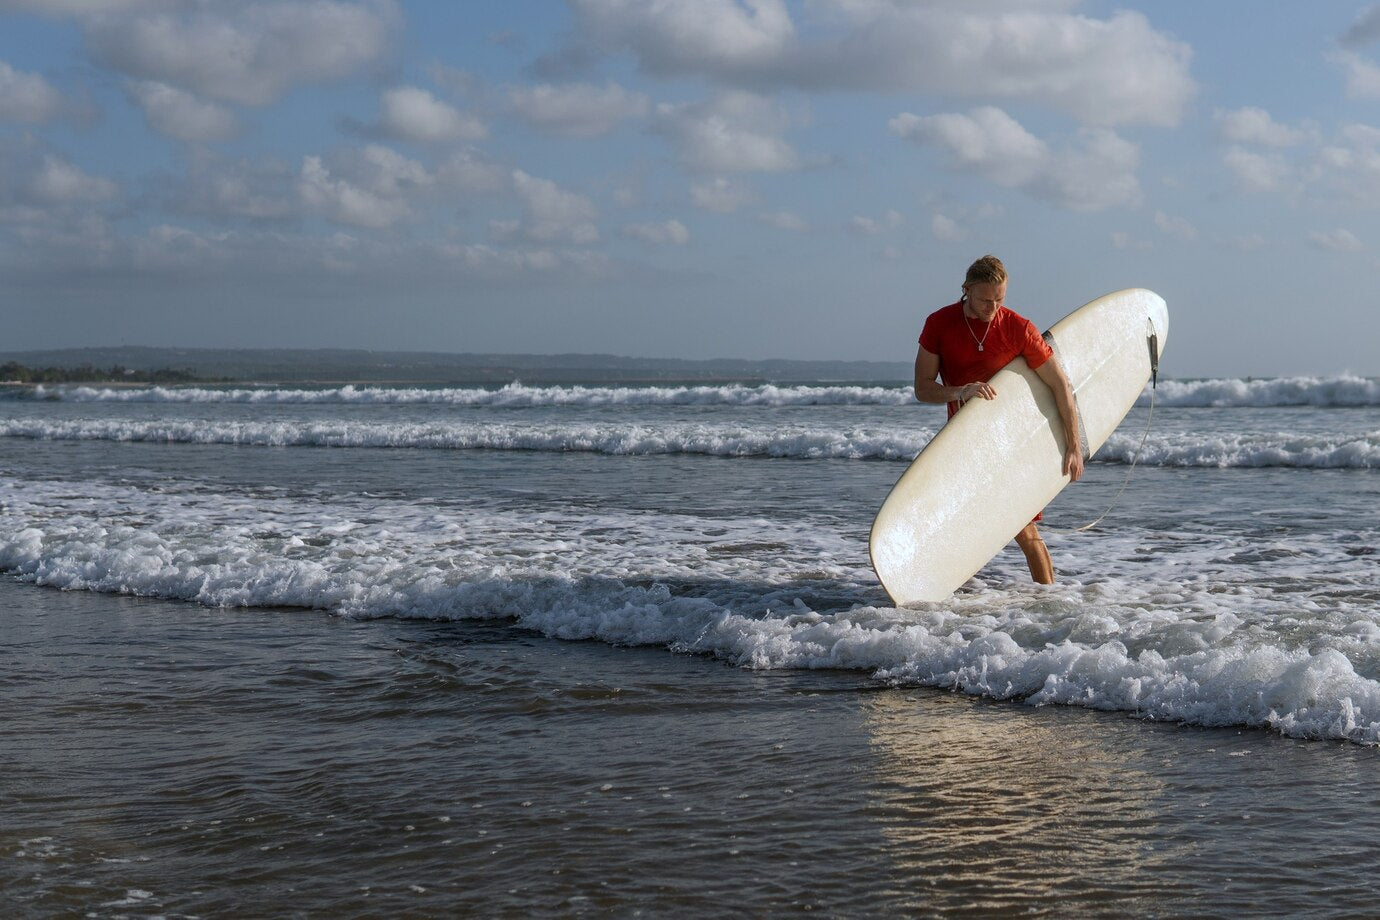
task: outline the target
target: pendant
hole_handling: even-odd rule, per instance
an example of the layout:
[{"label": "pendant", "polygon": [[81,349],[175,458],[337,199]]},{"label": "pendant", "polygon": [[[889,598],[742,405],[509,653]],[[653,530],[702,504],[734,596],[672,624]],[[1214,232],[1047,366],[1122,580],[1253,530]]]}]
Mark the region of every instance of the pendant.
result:
[{"label": "pendant", "polygon": [[984,351],[983,344],[978,342],[977,349],[980,353]]}]

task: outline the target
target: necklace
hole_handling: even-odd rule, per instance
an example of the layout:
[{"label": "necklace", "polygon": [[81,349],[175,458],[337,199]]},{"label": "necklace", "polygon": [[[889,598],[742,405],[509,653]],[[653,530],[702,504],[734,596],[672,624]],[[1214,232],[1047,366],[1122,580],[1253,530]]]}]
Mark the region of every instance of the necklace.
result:
[{"label": "necklace", "polygon": [[992,319],[988,321],[983,337],[980,340],[973,331],[966,313],[964,311],[963,316],[966,326],[977,346],[977,352],[984,352],[984,342],[990,333],[992,325],[995,319],[995,313]]}]

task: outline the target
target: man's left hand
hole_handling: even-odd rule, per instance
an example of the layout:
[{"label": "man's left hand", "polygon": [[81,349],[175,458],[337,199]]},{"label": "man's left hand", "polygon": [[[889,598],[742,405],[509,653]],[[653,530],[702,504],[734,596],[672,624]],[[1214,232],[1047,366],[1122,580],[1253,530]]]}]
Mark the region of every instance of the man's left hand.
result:
[{"label": "man's left hand", "polygon": [[1080,449],[1074,448],[1066,453],[1064,458],[1062,472],[1069,477],[1071,482],[1075,482],[1080,479],[1084,470],[1084,462]]}]

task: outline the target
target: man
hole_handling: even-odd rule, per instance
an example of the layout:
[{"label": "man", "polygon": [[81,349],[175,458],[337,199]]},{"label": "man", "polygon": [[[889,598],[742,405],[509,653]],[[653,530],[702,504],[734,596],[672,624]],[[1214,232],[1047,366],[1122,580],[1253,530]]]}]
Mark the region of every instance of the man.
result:
[{"label": "man", "polygon": [[[962,299],[931,314],[924,324],[915,364],[915,396],[921,403],[947,403],[950,418],[970,398],[994,399],[997,393],[988,380],[1015,357],[1024,356],[1029,366],[1053,392],[1067,443],[1061,472],[1075,482],[1082,476],[1083,466],[1076,404],[1067,378],[1052,351],[1031,322],[1004,306],[1008,276],[1000,259],[988,254],[970,265],[962,289]],[[1050,585],[1054,581],[1053,566],[1036,524],[1041,514],[1014,536],[1025,556],[1034,582]]]}]

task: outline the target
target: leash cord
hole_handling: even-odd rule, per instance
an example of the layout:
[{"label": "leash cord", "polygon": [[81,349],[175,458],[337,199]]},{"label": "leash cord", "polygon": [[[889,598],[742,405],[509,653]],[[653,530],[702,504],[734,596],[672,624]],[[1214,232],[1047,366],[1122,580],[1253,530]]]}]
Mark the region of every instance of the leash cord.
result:
[{"label": "leash cord", "polygon": [[1068,532],[1077,533],[1088,531],[1097,526],[1117,504],[1128,486],[1146,443],[1151,429],[1155,404],[1155,389],[1152,387],[1150,404],[1146,427],[1139,445],[1132,457],[1130,465],[1124,478],[1121,487],[1108,506],[1094,521]]}]

